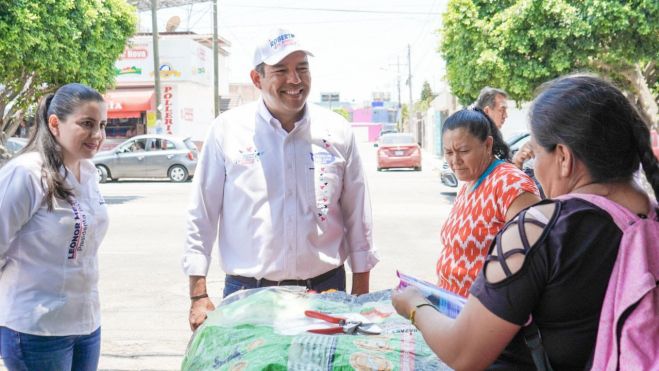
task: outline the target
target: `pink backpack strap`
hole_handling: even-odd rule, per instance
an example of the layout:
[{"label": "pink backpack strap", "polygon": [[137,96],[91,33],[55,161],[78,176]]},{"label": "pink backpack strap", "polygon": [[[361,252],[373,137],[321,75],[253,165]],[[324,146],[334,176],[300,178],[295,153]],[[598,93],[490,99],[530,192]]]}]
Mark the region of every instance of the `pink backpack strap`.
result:
[{"label": "pink backpack strap", "polygon": [[[580,198],[601,208],[609,214],[624,234],[632,226],[643,220],[647,222],[640,226],[641,230],[637,235],[630,235],[631,240],[627,240],[623,237],[609,281],[601,312],[592,367],[593,370],[615,370],[619,369],[642,370],[656,369],[656,359],[659,342],[656,336],[657,325],[647,318],[656,318],[658,306],[654,298],[658,298],[657,285],[659,274],[659,229],[653,226],[658,225],[657,212],[657,201],[651,200],[651,207],[646,220],[626,208],[602,196],[586,194],[566,194],[557,199]],[[630,309],[637,313],[634,319],[622,319]],[[623,329],[620,321],[626,321]]]},{"label": "pink backpack strap", "polygon": [[[630,225],[642,218],[640,217],[621,205],[602,196],[591,194],[571,193],[560,196],[555,199],[563,200],[573,198],[578,198],[589,202],[599,207],[609,213],[618,227],[623,231]],[[651,205],[650,212],[647,216],[647,218],[655,220],[657,216],[656,213],[657,204],[651,199]]]}]

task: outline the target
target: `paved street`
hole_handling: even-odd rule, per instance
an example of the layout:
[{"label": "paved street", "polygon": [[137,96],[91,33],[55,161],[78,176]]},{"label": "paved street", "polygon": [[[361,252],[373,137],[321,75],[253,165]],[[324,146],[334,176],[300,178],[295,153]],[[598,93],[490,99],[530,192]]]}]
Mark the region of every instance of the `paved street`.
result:
[{"label": "paved street", "polygon": [[[187,323],[187,313],[189,306],[187,278],[181,273],[180,258],[183,243],[184,217],[190,183],[174,184],[164,181],[121,181],[102,185],[101,189],[109,206],[111,226],[100,252],[100,289],[102,305],[102,353],[100,364],[102,370],[178,370],[191,333]],[[389,289],[397,283],[394,271],[398,269],[434,282],[434,266],[439,250],[439,229],[449,210],[451,198],[441,194],[442,189],[437,172],[433,171],[430,159],[425,159],[423,172],[403,171],[376,172],[374,147],[364,144],[362,150],[372,197],[374,217],[374,239],[382,260],[372,273],[371,290]],[[209,275],[209,292],[217,304],[223,285],[223,276],[215,256]]]}]

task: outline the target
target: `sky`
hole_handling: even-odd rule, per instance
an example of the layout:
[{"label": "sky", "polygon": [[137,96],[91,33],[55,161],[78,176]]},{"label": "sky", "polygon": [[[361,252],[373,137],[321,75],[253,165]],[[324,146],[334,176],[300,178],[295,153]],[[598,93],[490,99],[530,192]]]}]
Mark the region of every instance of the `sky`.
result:
[{"label": "sky", "polygon": [[[403,104],[409,102],[409,88],[406,84],[408,73],[408,44],[411,52],[412,94],[415,100],[419,99],[423,82],[428,81],[434,92],[442,85],[443,63],[438,51],[439,36],[437,32],[441,25],[441,14],[446,8],[446,0],[336,0],[332,1],[310,0],[218,0],[219,35],[231,42],[229,62],[230,70],[229,83],[248,83],[253,51],[258,42],[265,40],[273,29],[282,27],[294,32],[302,44],[315,54],[310,59],[312,85],[309,100],[320,101],[320,92],[339,92],[342,101],[360,104],[370,101],[373,92],[389,92],[393,101],[398,101],[397,81],[400,75],[400,93]],[[162,32],[169,17],[176,15],[182,19],[177,31],[192,31],[202,34],[212,34],[212,2],[194,1],[192,5],[158,11],[159,28]],[[140,32],[151,32],[150,11],[140,16]]]}]

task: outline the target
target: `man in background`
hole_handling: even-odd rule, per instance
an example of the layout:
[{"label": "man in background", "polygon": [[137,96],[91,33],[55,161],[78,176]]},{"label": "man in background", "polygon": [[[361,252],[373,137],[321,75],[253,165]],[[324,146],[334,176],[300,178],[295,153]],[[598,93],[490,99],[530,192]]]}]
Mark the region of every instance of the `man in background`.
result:
[{"label": "man in background", "polygon": [[507,102],[508,94],[504,91],[500,89],[490,87],[486,87],[481,90],[475,105],[477,107],[484,111],[493,121],[500,131],[507,117]]},{"label": "man in background", "polygon": [[[480,93],[475,105],[486,113],[495,124],[500,131],[507,117],[507,104],[508,94],[503,90],[487,86],[483,88]],[[534,155],[530,143],[527,142],[516,152],[511,160],[511,162],[533,179],[538,187],[541,197],[545,198],[543,190],[541,186],[535,177],[534,172]]]}]

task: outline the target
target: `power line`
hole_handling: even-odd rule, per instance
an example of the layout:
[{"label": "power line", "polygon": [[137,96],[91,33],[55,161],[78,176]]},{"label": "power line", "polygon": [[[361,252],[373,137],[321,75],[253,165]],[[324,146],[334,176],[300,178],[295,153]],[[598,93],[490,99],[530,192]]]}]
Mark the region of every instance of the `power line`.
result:
[{"label": "power line", "polygon": [[442,15],[439,12],[435,13],[423,12],[401,11],[394,11],[372,10],[348,9],[326,8],[312,8],[292,7],[270,6],[244,5],[231,5],[227,4],[223,6],[230,7],[271,9],[294,10],[311,11],[332,12],[355,13],[385,14],[410,15]]},{"label": "power line", "polygon": [[[353,23],[358,22],[362,23],[367,22],[381,22],[387,20],[394,22],[402,20],[399,16],[394,18],[366,18],[354,20],[338,19],[319,21],[304,21],[286,22],[287,26],[327,24],[334,24]],[[281,26],[281,21],[276,23],[253,23],[255,24],[244,23],[226,24],[228,23],[221,24],[221,31],[225,31],[230,28],[261,28],[269,26]],[[204,31],[210,29],[210,26],[209,26],[195,28],[199,31]],[[378,31],[373,31],[373,33],[378,33]],[[409,17],[404,19],[410,19]]]},{"label": "power line", "polygon": [[[202,13],[199,15],[198,15],[197,19],[192,25],[188,27],[188,30],[192,30],[200,21],[205,20],[206,15],[211,11],[213,5],[211,2],[210,7],[207,6],[203,8]],[[212,28],[212,27],[213,26],[209,27]]]}]

